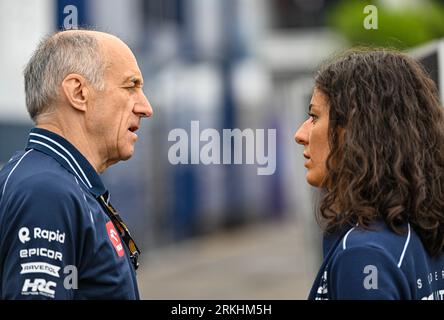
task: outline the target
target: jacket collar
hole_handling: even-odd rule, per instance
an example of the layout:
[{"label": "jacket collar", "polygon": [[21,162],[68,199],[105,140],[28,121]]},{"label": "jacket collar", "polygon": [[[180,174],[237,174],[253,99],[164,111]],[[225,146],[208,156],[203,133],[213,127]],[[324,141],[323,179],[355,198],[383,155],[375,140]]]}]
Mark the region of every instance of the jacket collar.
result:
[{"label": "jacket collar", "polygon": [[63,167],[75,176],[79,183],[82,183],[95,197],[99,197],[107,192],[99,176],[95,170],[85,157],[69,142],[59,135],[47,130],[39,128],[33,128],[30,132],[26,149],[34,149],[42,152],[50,156],[60,163]]}]

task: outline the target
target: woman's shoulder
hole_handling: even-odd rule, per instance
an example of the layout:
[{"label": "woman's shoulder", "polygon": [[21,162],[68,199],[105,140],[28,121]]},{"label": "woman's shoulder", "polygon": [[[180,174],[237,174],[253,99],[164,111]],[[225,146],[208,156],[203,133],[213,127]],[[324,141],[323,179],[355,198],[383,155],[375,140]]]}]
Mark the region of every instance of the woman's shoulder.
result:
[{"label": "woman's shoulder", "polygon": [[347,231],[338,243],[333,253],[327,260],[325,269],[330,297],[334,299],[410,299],[409,278],[401,267],[409,240],[408,232],[404,235],[398,235],[383,226],[366,230],[355,226]]},{"label": "woman's shoulder", "polygon": [[404,246],[406,242],[409,242],[414,232],[411,228],[410,224],[407,223],[399,228],[404,231],[399,234],[392,230],[383,222],[377,222],[370,225],[369,228],[364,228],[357,225],[349,229],[342,239],[341,244],[344,249],[360,246],[368,246],[380,248],[384,248],[389,250],[399,246]]},{"label": "woman's shoulder", "polygon": [[417,247],[416,243],[418,238],[408,223],[403,226],[404,232],[399,235],[392,230],[384,223],[378,222],[370,226],[370,229],[365,229],[357,225],[349,229],[342,238],[336,250],[337,255],[341,255],[348,251],[347,253],[351,253],[370,254],[377,253],[384,256],[398,265],[401,265],[407,251],[407,249],[413,245]]}]

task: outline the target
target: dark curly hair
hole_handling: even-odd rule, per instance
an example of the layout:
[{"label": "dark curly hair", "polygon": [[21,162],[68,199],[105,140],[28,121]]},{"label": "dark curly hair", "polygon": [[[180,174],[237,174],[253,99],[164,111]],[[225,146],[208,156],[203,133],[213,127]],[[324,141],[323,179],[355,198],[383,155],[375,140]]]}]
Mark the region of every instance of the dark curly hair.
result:
[{"label": "dark curly hair", "polygon": [[444,117],[436,86],[418,62],[404,54],[393,50],[355,49],[343,54],[320,69],[315,78],[315,87],[327,96],[329,108],[329,127],[328,131],[330,150],[326,165],[327,173],[324,181],[325,191],[320,204],[318,220],[327,232],[333,232],[347,225],[359,224],[363,229],[369,229],[374,221],[381,218],[397,235],[405,232],[404,226],[407,221],[420,237],[428,252],[433,256],[442,252],[444,247]]}]

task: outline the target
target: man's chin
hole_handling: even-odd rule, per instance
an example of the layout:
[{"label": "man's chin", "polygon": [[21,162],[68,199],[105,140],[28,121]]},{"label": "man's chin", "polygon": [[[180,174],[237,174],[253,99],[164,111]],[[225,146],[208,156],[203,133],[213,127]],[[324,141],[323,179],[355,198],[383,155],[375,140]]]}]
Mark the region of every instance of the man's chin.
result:
[{"label": "man's chin", "polygon": [[120,160],[123,161],[129,160],[132,156],[133,155],[130,155],[122,157],[121,158]]},{"label": "man's chin", "polygon": [[132,152],[128,152],[122,155],[121,157],[121,161],[125,161],[130,159],[133,156],[134,150]]},{"label": "man's chin", "polygon": [[133,156],[134,152],[134,147],[132,144],[131,146],[127,146],[121,150],[119,160],[121,161],[125,161],[129,159]]}]

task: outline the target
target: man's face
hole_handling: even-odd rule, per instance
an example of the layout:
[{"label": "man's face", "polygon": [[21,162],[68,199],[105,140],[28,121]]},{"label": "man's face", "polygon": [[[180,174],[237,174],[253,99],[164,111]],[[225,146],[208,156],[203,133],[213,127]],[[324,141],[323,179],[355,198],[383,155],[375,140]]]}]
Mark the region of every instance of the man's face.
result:
[{"label": "man's face", "polygon": [[327,172],[326,167],[326,161],[330,151],[328,139],[329,115],[329,109],[326,96],[319,90],[315,89],[310,103],[309,112],[309,117],[299,128],[295,134],[295,139],[297,143],[304,146],[305,167],[308,169],[306,177],[308,183],[316,187],[322,187]]},{"label": "man's face", "polygon": [[99,151],[103,158],[107,160],[108,164],[112,164],[122,160],[127,160],[133,155],[135,142],[138,138],[135,132],[139,127],[141,118],[151,116],[153,112],[151,106],[148,101],[142,90],[143,80],[142,76],[134,56],[128,47],[117,39],[107,39],[103,41],[105,58],[107,62],[107,66],[104,77],[105,79],[105,88],[101,91],[94,91],[92,97],[91,109],[87,116],[87,125],[90,133],[92,133]]}]

